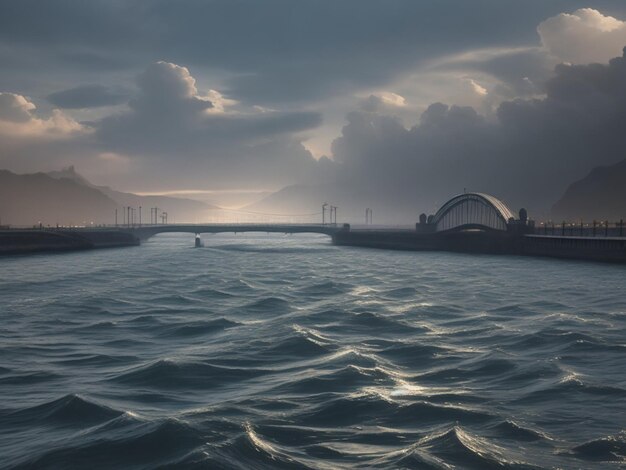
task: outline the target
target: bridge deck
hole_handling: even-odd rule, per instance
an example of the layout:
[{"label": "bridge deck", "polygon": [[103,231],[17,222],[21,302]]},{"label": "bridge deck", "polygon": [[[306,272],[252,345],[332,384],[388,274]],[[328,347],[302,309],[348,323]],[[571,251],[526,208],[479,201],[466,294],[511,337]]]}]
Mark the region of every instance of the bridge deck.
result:
[{"label": "bridge deck", "polygon": [[191,233],[195,234],[210,233],[221,233],[230,232],[234,233],[253,232],[280,233],[317,233],[331,236],[337,232],[349,230],[349,225],[323,224],[214,224],[175,224],[153,225],[143,225],[139,227],[121,228],[131,232],[141,239],[145,240],[160,233]]}]

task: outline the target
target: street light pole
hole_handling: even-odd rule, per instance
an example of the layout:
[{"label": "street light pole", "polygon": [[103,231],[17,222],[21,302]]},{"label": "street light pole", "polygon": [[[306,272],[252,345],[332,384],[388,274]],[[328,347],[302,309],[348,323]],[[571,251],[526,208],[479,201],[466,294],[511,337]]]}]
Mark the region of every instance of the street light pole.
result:
[{"label": "street light pole", "polygon": [[327,203],[323,203],[322,206],[322,225],[325,225],[325,216],[326,208],[328,205]]}]

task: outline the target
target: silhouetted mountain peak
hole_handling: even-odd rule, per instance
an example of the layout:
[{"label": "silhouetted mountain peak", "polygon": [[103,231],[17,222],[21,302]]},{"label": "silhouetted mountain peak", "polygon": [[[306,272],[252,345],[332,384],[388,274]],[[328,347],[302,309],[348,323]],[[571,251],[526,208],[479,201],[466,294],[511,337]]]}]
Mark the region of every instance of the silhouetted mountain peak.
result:
[{"label": "silhouetted mountain peak", "polygon": [[74,165],[70,165],[59,170],[48,172],[47,175],[55,179],[69,179],[83,185],[90,187],[94,187],[94,185],[90,182],[83,176],[77,172]]},{"label": "silhouetted mountain peak", "polygon": [[576,220],[583,219],[587,221],[594,220],[618,220],[626,217],[626,159],[610,166],[603,166],[592,169],[588,175],[582,179],[571,184],[561,198],[552,208],[552,214],[558,220]]}]

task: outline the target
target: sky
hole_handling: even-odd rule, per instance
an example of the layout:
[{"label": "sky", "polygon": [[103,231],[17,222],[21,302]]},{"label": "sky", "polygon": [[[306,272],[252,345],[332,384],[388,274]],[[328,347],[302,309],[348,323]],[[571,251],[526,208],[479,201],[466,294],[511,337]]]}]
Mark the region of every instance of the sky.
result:
[{"label": "sky", "polygon": [[507,200],[545,211],[570,183],[586,175],[594,166],[613,164],[626,156],[626,65],[621,58],[626,41],[626,3],[621,0],[377,0],[167,0],[45,0],[0,0],[0,167],[20,173],[55,170],[71,165],[94,182],[134,192],[202,195],[218,203],[240,193],[242,203],[290,185],[342,188],[335,196],[343,203],[356,206],[358,198],[377,199],[406,211],[417,205],[427,210],[464,188],[497,194]]}]

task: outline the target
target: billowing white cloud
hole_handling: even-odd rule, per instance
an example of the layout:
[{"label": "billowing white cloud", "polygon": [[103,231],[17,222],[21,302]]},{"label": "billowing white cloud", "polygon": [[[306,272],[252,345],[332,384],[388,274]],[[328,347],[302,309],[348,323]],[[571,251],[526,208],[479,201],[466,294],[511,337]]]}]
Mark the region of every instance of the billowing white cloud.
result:
[{"label": "billowing white cloud", "polygon": [[606,16],[597,10],[590,8],[578,9],[571,14],[563,13],[543,21],[537,28],[543,45],[547,51],[560,61],[578,64],[607,62],[611,58],[621,55],[621,50],[626,44],[626,23],[610,16]]},{"label": "billowing white cloud", "polygon": [[[45,117],[40,116],[34,103],[20,94],[0,93],[0,166],[20,171],[37,171],[75,164],[89,176],[112,174],[107,168],[115,167],[125,174],[118,174],[118,182],[127,187],[129,181],[144,180],[143,188],[164,189],[168,186],[190,184],[225,187],[233,183],[243,187],[249,184],[256,187],[276,188],[315,174],[316,162],[301,143],[307,136],[301,134],[320,125],[320,114],[309,112],[283,112],[242,107],[213,88],[204,93],[197,88],[195,79],[187,68],[169,62],[159,61],[148,66],[136,79],[137,92],[124,109],[83,125],[61,110],[53,110]],[[88,89],[83,88],[81,98],[89,102]],[[95,93],[101,93],[98,88],[92,87]]]},{"label": "billowing white cloud", "polygon": [[464,80],[469,86],[471,91],[475,94],[482,97],[486,96],[488,93],[487,89],[482,86],[473,79],[468,77],[467,76]]},{"label": "billowing white cloud", "polygon": [[190,74],[187,68],[171,63],[160,61],[150,65],[137,79],[140,92],[139,97],[130,103],[131,107],[147,117],[153,113],[157,113],[167,120],[174,116],[178,118],[189,118],[212,108],[213,104],[208,97],[199,96],[195,80]]},{"label": "billowing white cloud", "polygon": [[65,138],[73,134],[87,131],[83,126],[59,110],[53,110],[51,116],[47,118],[41,118],[36,115],[36,106],[24,96],[14,93],[0,92],[0,133],[13,138],[26,137],[55,138]]},{"label": "billowing white cloud", "polygon": [[391,108],[401,108],[406,106],[406,101],[404,97],[394,92],[382,91],[384,92],[376,92],[371,94],[366,98],[361,101],[360,106],[364,111],[375,112],[383,110],[388,110]]},{"label": "billowing white cloud", "polygon": [[12,122],[26,122],[32,118],[31,113],[35,109],[35,105],[27,100],[26,98],[20,95],[11,93],[0,93],[0,120]]}]

